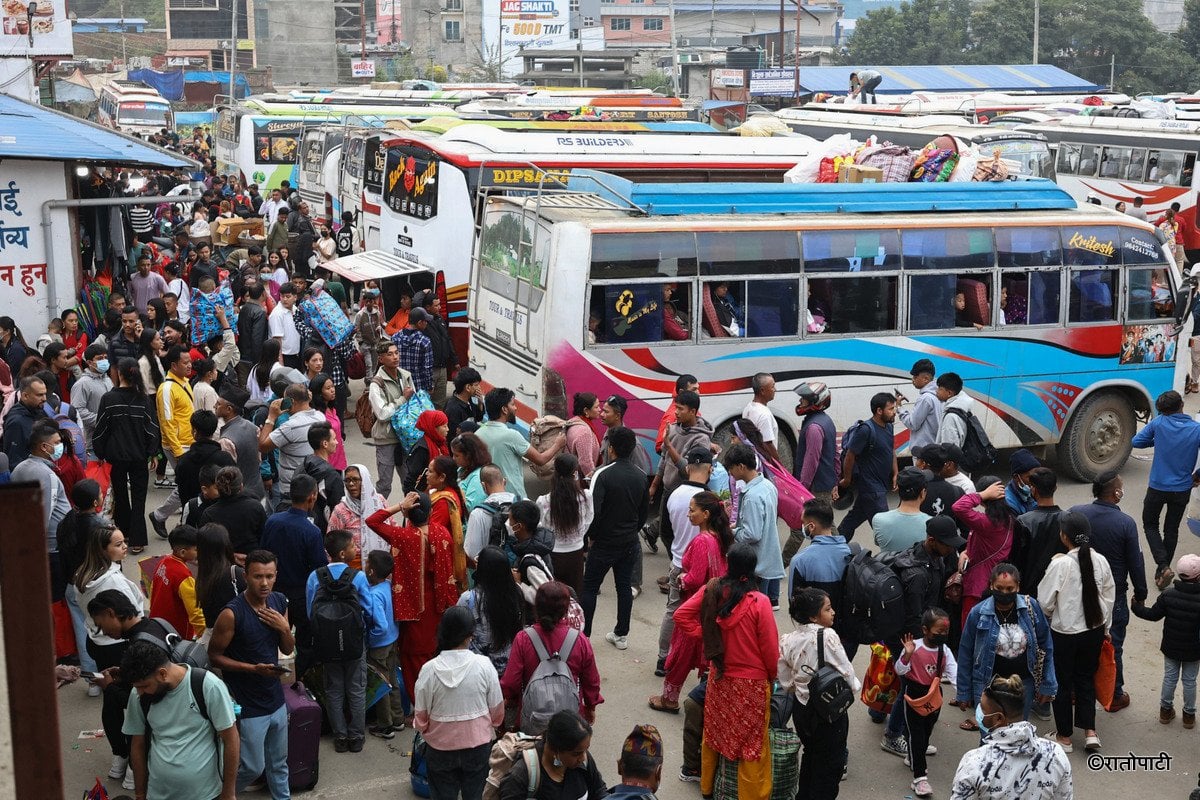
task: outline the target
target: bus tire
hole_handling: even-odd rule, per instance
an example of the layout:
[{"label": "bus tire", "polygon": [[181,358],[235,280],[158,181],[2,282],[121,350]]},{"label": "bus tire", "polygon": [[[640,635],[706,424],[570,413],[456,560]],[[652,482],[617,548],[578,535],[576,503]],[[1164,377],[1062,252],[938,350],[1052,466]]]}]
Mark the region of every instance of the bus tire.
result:
[{"label": "bus tire", "polygon": [[1135,411],[1126,395],[1116,391],[1100,391],[1086,398],[1070,420],[1057,448],[1057,457],[1066,474],[1082,482],[1092,482],[1100,473],[1122,468],[1131,453],[1133,436],[1136,431]]}]

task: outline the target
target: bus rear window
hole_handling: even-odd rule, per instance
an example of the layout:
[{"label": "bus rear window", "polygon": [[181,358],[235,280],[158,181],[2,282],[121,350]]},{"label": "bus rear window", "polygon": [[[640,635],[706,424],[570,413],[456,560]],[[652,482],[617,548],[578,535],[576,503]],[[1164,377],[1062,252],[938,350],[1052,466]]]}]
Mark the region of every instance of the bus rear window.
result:
[{"label": "bus rear window", "polygon": [[665,232],[645,234],[594,234],[592,240],[591,279],[626,278],[683,277],[696,275],[697,268],[695,235],[689,232]]},{"label": "bus rear window", "polygon": [[168,127],[168,109],[164,106],[149,105],[142,103],[121,104],[118,113],[118,124],[127,125]]}]

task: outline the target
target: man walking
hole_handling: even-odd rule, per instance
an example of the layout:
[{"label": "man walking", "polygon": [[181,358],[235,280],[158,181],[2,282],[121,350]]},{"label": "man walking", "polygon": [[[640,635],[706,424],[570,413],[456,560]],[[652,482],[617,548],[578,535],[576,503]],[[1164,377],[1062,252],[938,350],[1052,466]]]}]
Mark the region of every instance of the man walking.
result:
[{"label": "man walking", "polygon": [[285,595],[274,591],[277,574],[277,558],[272,552],[259,549],[247,553],[245,567],[246,589],[226,605],[217,618],[207,652],[213,666],[219,668],[232,697],[242,708],[240,719],[241,742],[237,789],[243,791],[260,776],[264,776],[273,800],[289,800],[288,767],[288,717],[280,677],[283,671],[278,664],[279,654],[290,655],[296,647],[288,615],[288,604]]},{"label": "man walking", "polygon": [[455,353],[450,335],[442,318],[440,300],[436,292],[429,290],[414,298],[414,304],[424,309],[429,319],[424,331],[431,344],[433,361],[431,398],[436,408],[441,408],[447,399],[447,377],[455,366]]},{"label": "man walking", "polygon": [[301,343],[294,316],[297,296],[294,284],[287,282],[280,287],[280,300],[268,317],[268,327],[271,337],[280,341],[284,365],[294,369],[302,369],[300,358]]},{"label": "man walking", "polygon": [[[191,357],[187,348],[177,345],[171,347],[167,355],[168,372],[163,382],[157,389],[157,400],[160,430],[164,454],[172,470],[176,472],[178,463],[194,442],[191,419],[195,411],[192,388],[188,380],[191,370]],[[171,492],[166,501],[150,514],[149,519],[156,534],[161,538],[167,538],[166,520],[179,511],[184,503],[177,485]]]},{"label": "man walking", "polygon": [[243,491],[261,501],[266,495],[261,473],[261,458],[258,445],[258,428],[241,414],[249,397],[249,392],[227,380],[219,392],[215,412],[221,422],[219,439],[232,445],[235,461],[243,479]]},{"label": "man walking", "polygon": [[839,532],[849,541],[853,539],[854,533],[863,522],[870,523],[876,514],[887,510],[887,492],[895,486],[898,473],[898,463],[895,455],[893,423],[896,415],[896,402],[894,396],[886,393],[877,393],[870,400],[871,419],[849,432],[850,442],[843,442],[843,470],[834,497],[852,487],[856,493],[855,501],[849,512],[838,527]]},{"label": "man walking", "polygon": [[30,376],[20,379],[18,398],[4,419],[2,444],[4,453],[8,459],[10,469],[14,469],[30,455],[30,436],[36,421],[48,419],[43,407],[47,399],[47,386],[39,377]]},{"label": "man walking", "polygon": [[937,377],[937,398],[943,403],[943,413],[937,436],[937,443],[950,444],[962,448],[966,440],[968,424],[967,416],[972,413],[974,401],[971,397],[963,392],[963,381],[958,374],[951,372]]},{"label": "man walking", "polygon": [[82,375],[72,388],[72,405],[76,409],[87,444],[86,456],[89,462],[98,460],[94,451],[93,441],[99,410],[101,397],[113,388],[107,374],[110,366],[105,345],[92,343],[84,351]]},{"label": "man walking", "polygon": [[762,438],[764,451],[776,461],[780,461],[776,443],[778,439],[778,423],[769,407],[769,403],[775,398],[776,390],[774,377],[770,373],[760,372],[752,377],[751,384],[754,395],[750,403],[743,409],[742,418],[754,424]]},{"label": "man walking", "polygon": [[769,598],[774,609],[779,609],[780,583],[785,573],[778,538],[778,494],[774,484],[767,480],[757,469],[757,456],[751,446],[739,443],[732,446],[724,454],[723,463],[731,477],[743,484],[740,490],[737,519],[734,535],[735,541],[749,543],[755,548],[757,556],[756,575],[759,579],[759,590]]},{"label": "man walking", "polygon": [[423,308],[415,307],[409,311],[408,325],[393,336],[392,340],[399,349],[400,366],[412,375],[413,384],[417,390],[422,390],[432,395],[434,362],[432,343],[425,332],[431,317]]},{"label": "man walking", "polygon": [[685,454],[695,449],[711,448],[713,429],[709,422],[700,416],[700,394],[685,390],[677,393],[674,403],[676,422],[668,426],[663,441],[662,453],[656,474],[649,488],[650,501],[661,495],[664,500],[664,507],[660,517],[659,537],[668,548],[672,545],[673,537],[670,514],[666,513],[665,502],[686,477],[684,458]]},{"label": "man walking", "polygon": [[926,523],[931,517],[920,509],[926,497],[927,476],[925,471],[909,466],[898,474],[897,481],[899,504],[898,508],[875,515],[871,522],[875,543],[881,552],[896,552],[908,549],[926,538]]},{"label": "man walking", "polygon": [[289,385],[282,398],[290,402],[289,418],[276,430],[277,419],[283,414],[281,399],[273,400],[269,408],[268,415],[259,432],[259,450],[264,456],[278,447],[279,451],[278,467],[280,491],[285,503],[289,495],[290,483],[300,471],[306,457],[313,452],[308,440],[308,431],[315,424],[327,422],[324,414],[311,408],[311,395],[307,386],[303,384]]},{"label": "man walking", "polygon": [[942,418],[942,404],[937,395],[937,388],[934,383],[936,371],[932,361],[928,359],[920,359],[911,367],[912,384],[918,391],[918,396],[911,409],[906,409],[902,406],[909,401],[897,390],[896,395],[899,405],[897,413],[902,423],[909,429],[910,435],[909,443],[910,451],[936,442]]},{"label": "man walking", "polygon": [[269,326],[264,297],[265,290],[261,282],[256,282],[246,288],[238,316],[238,344],[241,359],[237,367],[238,383],[244,386],[251,370],[258,361],[264,344],[269,337]]},{"label": "man walking", "polygon": [[376,489],[385,500],[389,497],[394,473],[403,477],[404,451],[390,423],[392,415],[415,391],[411,374],[399,366],[399,352],[395,343],[385,339],[379,343],[376,351],[379,367],[368,387],[368,397],[375,419],[371,432],[376,461]]},{"label": "man walking", "polygon": [[[793,469],[793,474],[812,493],[814,498],[830,503],[832,499],[832,490],[837,486],[839,465],[836,455],[837,445],[836,427],[827,411],[831,402],[831,395],[826,384],[819,382],[802,383],[794,389],[799,399],[795,412],[802,420],[799,431]],[[784,549],[783,556],[785,563],[790,563],[792,558],[802,547],[805,537],[802,531],[792,530]]]},{"label": "man walking", "polygon": [[566,444],[566,438],[561,436],[551,448],[545,451],[537,451],[511,424],[516,422],[517,406],[515,395],[510,389],[499,387],[491,390],[485,395],[484,404],[489,419],[475,433],[487,445],[493,461],[502,471],[508,488],[518,500],[527,498],[524,476],[524,458],[541,467],[550,463]]}]

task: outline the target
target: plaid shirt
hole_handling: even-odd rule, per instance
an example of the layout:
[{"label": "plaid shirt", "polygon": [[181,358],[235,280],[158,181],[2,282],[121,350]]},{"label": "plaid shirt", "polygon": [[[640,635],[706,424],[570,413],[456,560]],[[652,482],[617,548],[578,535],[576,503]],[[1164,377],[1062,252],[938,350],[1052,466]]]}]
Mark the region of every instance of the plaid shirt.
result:
[{"label": "plaid shirt", "polygon": [[433,349],[431,341],[426,334],[414,328],[405,328],[392,336],[392,340],[398,347],[401,368],[411,373],[415,387],[419,390],[432,391],[433,383]]},{"label": "plaid shirt", "polygon": [[[343,386],[349,382],[345,371],[345,363],[354,353],[354,341],[353,336],[348,336],[343,342],[333,348],[329,347],[322,342],[322,348],[327,354],[323,371],[329,375],[335,386]],[[296,313],[294,317],[296,328],[302,344],[312,340],[321,341],[320,336],[315,329],[307,321],[301,313]]]}]

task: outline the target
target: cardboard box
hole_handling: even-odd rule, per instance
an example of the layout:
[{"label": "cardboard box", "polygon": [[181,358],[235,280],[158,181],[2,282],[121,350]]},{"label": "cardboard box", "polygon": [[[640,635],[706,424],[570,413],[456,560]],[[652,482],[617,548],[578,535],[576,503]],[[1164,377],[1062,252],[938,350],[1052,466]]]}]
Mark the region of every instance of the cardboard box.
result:
[{"label": "cardboard box", "polygon": [[240,218],[218,218],[213,227],[213,238],[216,244],[223,245],[231,245],[238,244],[238,239],[244,231],[252,235],[261,236],[265,235],[263,218],[244,219]]},{"label": "cardboard box", "polygon": [[838,183],[877,183],[883,181],[883,171],[879,168],[857,165],[843,166],[839,174]]}]

